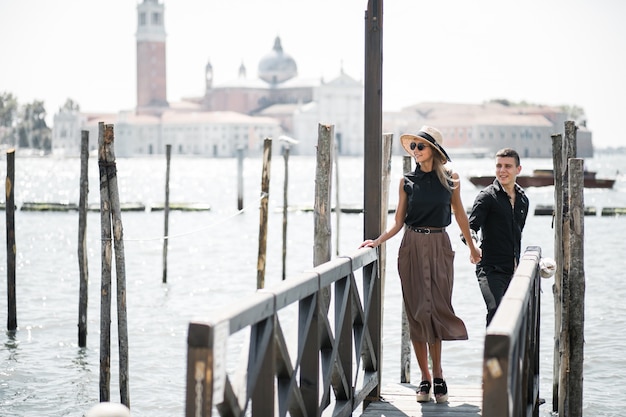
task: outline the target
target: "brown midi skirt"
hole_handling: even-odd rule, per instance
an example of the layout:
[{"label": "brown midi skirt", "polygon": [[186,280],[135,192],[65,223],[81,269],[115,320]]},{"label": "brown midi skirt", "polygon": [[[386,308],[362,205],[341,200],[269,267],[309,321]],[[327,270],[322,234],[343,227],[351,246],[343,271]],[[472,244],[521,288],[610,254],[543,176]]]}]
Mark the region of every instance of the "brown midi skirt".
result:
[{"label": "brown midi skirt", "polygon": [[461,319],[456,316],[451,303],[454,277],[453,262],[455,254],[451,247],[448,232],[424,234],[405,228],[404,236],[401,243],[398,254],[398,269],[409,327],[412,341],[432,343],[438,340],[466,340],[468,336],[465,325]]}]

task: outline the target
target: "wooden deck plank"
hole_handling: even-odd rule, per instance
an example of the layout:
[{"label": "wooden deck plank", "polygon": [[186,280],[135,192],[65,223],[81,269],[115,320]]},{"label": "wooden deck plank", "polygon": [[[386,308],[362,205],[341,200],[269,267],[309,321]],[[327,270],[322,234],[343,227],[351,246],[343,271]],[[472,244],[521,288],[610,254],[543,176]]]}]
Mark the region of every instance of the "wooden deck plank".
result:
[{"label": "wooden deck plank", "polygon": [[418,403],[415,398],[417,386],[412,384],[391,384],[384,387],[381,392],[381,401],[373,402],[362,412],[361,417],[436,417],[481,417],[482,403],[482,389],[478,386],[449,385],[449,399],[447,403],[438,404],[433,399],[428,403]]}]

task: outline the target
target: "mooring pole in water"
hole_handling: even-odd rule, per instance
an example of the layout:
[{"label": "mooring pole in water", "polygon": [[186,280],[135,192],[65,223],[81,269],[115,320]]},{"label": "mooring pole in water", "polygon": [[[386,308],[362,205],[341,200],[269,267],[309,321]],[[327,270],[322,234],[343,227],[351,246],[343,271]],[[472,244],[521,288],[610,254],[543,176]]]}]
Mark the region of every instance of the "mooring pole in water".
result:
[{"label": "mooring pole in water", "polygon": [[169,191],[170,169],[171,148],[171,144],[166,144],[166,168],[165,191],[164,216],[164,229],[163,252],[163,271],[162,282],[165,283],[167,282],[167,258],[169,235]]},{"label": "mooring pole in water", "polygon": [[340,196],[340,191],[339,187],[340,183],[339,172],[339,164],[338,157],[339,149],[337,145],[337,140],[333,140],[333,147],[334,149],[333,154],[333,158],[335,170],[334,169],[335,185],[335,250],[335,254],[339,257],[340,245],[340,217],[341,213]]},{"label": "mooring pole in water", "polygon": [[318,124],[318,139],[316,159],[315,191],[314,204],[314,246],[313,267],[317,266],[331,260],[332,246],[331,233],[331,193],[332,187],[331,183],[332,175],[334,124]]},{"label": "mooring pole in water", "polygon": [[99,147],[98,156],[100,183],[100,206],[101,228],[101,299],[100,322],[100,365],[99,384],[100,402],[108,402],[110,398],[110,352],[111,348],[110,344],[111,304],[111,284],[112,244],[111,215],[110,211],[111,207],[109,193],[108,173],[109,169],[105,156],[104,143],[104,123],[99,121]]},{"label": "mooring pole in water", "polygon": [[260,222],[259,227],[259,244],[257,270],[257,289],[264,288],[266,261],[267,232],[268,224],[268,208],[269,192],[271,168],[271,152],[272,142],[271,138],[266,138],[264,141],[262,177],[261,192]]},{"label": "mooring pole in water", "polygon": [[554,242],[554,249],[555,261],[558,266],[554,278],[553,290],[554,304],[554,336],[552,402],[552,411],[558,414],[559,406],[560,378],[561,356],[560,337],[562,318],[562,293],[563,271],[562,267],[564,254],[563,249],[563,224],[561,220],[563,216],[563,140],[562,134],[555,134],[551,136],[552,142],[554,182],[554,200],[553,225],[555,237]]},{"label": "mooring pole in water", "polygon": [[283,147],[284,165],[284,176],[283,199],[283,210],[282,233],[282,280],[286,280],[286,260],[287,238],[288,209],[288,162],[290,150],[289,143],[288,143]]},{"label": "mooring pole in water", "polygon": [[[386,230],[387,226],[387,221],[389,214],[388,215],[389,188],[391,169],[391,163],[393,136],[390,132],[382,135],[382,160],[381,203],[381,230]],[[379,252],[380,259],[386,259],[386,245],[381,245]],[[386,267],[384,263],[380,264],[381,272],[381,279],[385,278]],[[383,289],[384,287],[384,280],[383,282]]]},{"label": "mooring pole in water", "polygon": [[288,162],[290,150],[288,143],[284,148],[284,176],[283,199],[283,224],[282,233],[283,237],[282,256],[282,280],[285,280],[286,276],[286,259],[287,237],[288,208]]},{"label": "mooring pole in water", "polygon": [[291,144],[297,144],[299,141],[284,135],[279,136],[279,141],[284,142],[283,150],[284,162],[284,176],[283,199],[283,209],[282,246],[282,280],[286,280],[286,257],[287,235],[288,211],[288,163]]},{"label": "mooring pole in water", "polygon": [[7,255],[7,297],[8,307],[7,330],[12,331],[17,330],[16,303],[16,251],[15,228],[15,208],[14,195],[15,173],[15,149],[10,149],[6,152],[7,162],[7,173],[5,187],[5,200]]},{"label": "mooring pole in water", "polygon": [[[109,401],[110,363],[110,348],[111,266],[111,240],[114,244],[116,269],[118,334],[119,358],[119,382],[121,403],[130,408],[130,402],[128,372],[128,340],[126,298],[126,288],[123,232],[116,172],[116,166],[114,150],[114,126],[110,124],[104,125],[100,122],[99,153],[101,203],[102,251],[102,284],[101,333],[107,335],[101,337],[101,351],[100,390],[101,402]],[[106,356],[103,356],[102,350],[106,350]]]},{"label": "mooring pole in water", "polygon": [[568,301],[569,307],[569,350],[568,397],[568,407],[571,417],[583,417],[583,385],[584,339],[585,282],[584,269],[584,160],[579,158],[571,158],[568,162],[570,207],[569,247],[569,284],[570,288]]},{"label": "mooring pole in water", "polygon": [[[380,217],[382,202],[382,102],[383,86],[382,82],[383,28],[383,0],[368,0],[368,6],[365,18],[365,32],[364,115],[364,235],[364,239],[375,239],[382,233]],[[370,331],[372,348],[377,353],[382,352],[382,324],[383,311],[382,304],[383,290],[381,280],[375,280],[370,295],[372,301],[370,305],[370,322],[368,326]],[[368,395],[368,399],[379,399],[381,387],[379,383]],[[382,364],[380,360],[374,370],[378,376],[378,381],[382,381]],[[383,272],[379,267],[387,261],[379,255],[378,272]],[[364,407],[371,401],[365,400]]]},{"label": "mooring pole in water", "polygon": [[86,347],[87,338],[88,290],[88,261],[86,240],[88,195],[89,182],[88,177],[89,141],[89,132],[85,130],[81,130],[81,154],[80,158],[81,164],[80,168],[79,199],[78,212],[79,210],[78,231],[78,251],[77,251],[79,267],[79,306],[78,329],[78,343],[79,347]]},{"label": "mooring pole in water", "polygon": [[[332,248],[331,213],[332,165],[333,157],[334,129],[334,125],[330,124],[318,124],[318,141],[316,159],[315,188],[314,205],[314,243],[313,266],[315,267],[331,260]],[[324,312],[329,310],[331,297],[330,292],[330,288],[326,287],[321,289],[321,301],[325,309]]]},{"label": "mooring pole in water", "polygon": [[[554,280],[560,279],[560,293],[555,295],[555,303],[559,302],[561,312],[558,347],[560,356],[559,369],[558,402],[557,410],[559,414],[575,417],[582,415],[582,369],[576,371],[575,367],[582,367],[583,341],[582,323],[585,314],[577,309],[584,308],[584,303],[580,297],[584,297],[584,276],[582,276],[582,246],[581,239],[584,217],[582,160],[576,160],[577,146],[576,132],[577,128],[574,121],[565,121],[564,126],[564,141],[561,156],[561,165],[562,195],[561,204],[563,208],[561,217],[555,220],[561,223],[561,239],[555,238],[563,246],[557,250],[557,259],[561,258],[561,264],[557,263],[557,273]],[[555,191],[558,185],[555,170]],[[571,172],[574,168],[581,172]],[[559,276],[558,270],[563,271]],[[571,182],[576,180],[579,184]]]},{"label": "mooring pole in water", "polygon": [[239,211],[243,209],[243,165],[244,151],[242,147],[238,147],[237,150],[237,194],[238,198],[237,203],[237,207]]},{"label": "mooring pole in water", "polygon": [[[410,383],[411,355],[411,346],[409,326],[405,307],[404,300],[402,300],[401,323],[401,347],[400,370],[400,383]],[[403,174],[412,171],[412,158],[408,155],[403,157]]]}]

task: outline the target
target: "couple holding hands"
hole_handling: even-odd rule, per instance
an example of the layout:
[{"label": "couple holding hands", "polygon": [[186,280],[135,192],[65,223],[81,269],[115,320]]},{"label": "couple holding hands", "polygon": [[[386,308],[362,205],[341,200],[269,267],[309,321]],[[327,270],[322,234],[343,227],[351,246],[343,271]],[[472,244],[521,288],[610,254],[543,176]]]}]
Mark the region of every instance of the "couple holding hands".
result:
[{"label": "couple holding hands", "polygon": [[[441,403],[448,401],[448,390],[442,367],[442,340],[465,340],[469,337],[464,323],[455,313],[451,302],[454,277],[454,255],[449,236],[445,229],[450,224],[453,214],[470,252],[470,262],[476,265],[476,275],[487,309],[487,325],[491,321],[515,271],[520,255],[521,236],[527,216],[529,200],[515,180],[521,169],[519,154],[509,147],[498,151],[495,156],[496,180],[478,193],[468,219],[461,199],[459,174],[445,166],[451,160],[443,147],[443,137],[440,131],[430,126],[424,126],[415,134],[402,134],[401,145],[417,161],[415,170],[404,175],[400,181],[397,207],[394,219],[383,233],[375,239],[365,240],[360,247],[376,247],[405,229],[398,253],[398,269],[412,343],[421,373],[421,380],[417,393],[417,402],[430,402],[432,393],[436,402]],[[432,362],[432,374],[428,362],[429,355]],[[478,243],[478,231],[482,237]]]}]

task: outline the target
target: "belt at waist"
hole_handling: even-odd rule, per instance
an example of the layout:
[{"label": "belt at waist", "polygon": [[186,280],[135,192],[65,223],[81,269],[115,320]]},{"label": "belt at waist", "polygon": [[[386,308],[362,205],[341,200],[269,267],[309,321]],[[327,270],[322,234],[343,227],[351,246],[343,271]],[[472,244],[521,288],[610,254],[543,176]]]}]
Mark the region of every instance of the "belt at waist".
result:
[{"label": "belt at waist", "polygon": [[445,227],[441,228],[421,227],[416,227],[408,225],[407,224],[407,228],[415,232],[420,233],[426,234],[435,233],[441,233],[445,231]]}]

